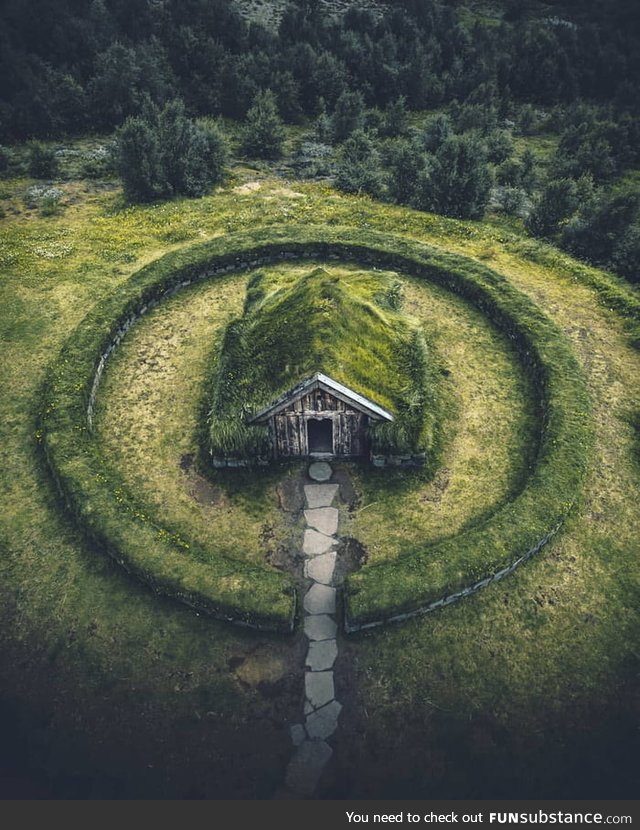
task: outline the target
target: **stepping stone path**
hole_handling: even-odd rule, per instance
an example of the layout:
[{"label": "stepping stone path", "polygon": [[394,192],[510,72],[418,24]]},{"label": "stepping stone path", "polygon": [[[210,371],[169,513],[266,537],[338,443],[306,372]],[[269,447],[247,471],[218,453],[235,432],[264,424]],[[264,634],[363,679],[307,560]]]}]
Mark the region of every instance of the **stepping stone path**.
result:
[{"label": "stepping stone path", "polygon": [[332,475],[332,468],[327,462],[313,462],[309,469],[309,477],[317,483],[304,486],[307,508],[304,512],[306,527],[303,545],[304,561],[304,576],[312,582],[303,599],[304,619],[304,632],[308,640],[305,680],[304,724],[295,724],[290,727],[292,742],[297,749],[287,768],[285,782],[289,790],[298,795],[309,797],[314,793],[323,770],[332,755],[332,749],[326,741],[336,731],[342,706],[335,698],[334,674],[333,669],[338,654],[337,625],[334,618],[336,610],[336,592],[334,576],[337,555],[334,548],[337,544],[338,510],[332,505],[339,488],[338,484],[327,483]]}]

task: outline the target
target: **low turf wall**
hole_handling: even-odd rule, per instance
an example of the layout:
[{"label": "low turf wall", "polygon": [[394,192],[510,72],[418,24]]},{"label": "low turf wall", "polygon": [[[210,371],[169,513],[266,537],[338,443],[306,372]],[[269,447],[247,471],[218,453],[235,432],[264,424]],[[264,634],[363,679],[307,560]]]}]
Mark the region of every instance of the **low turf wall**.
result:
[{"label": "low turf wall", "polygon": [[522,492],[481,525],[440,544],[406,552],[392,562],[369,566],[348,578],[345,587],[345,626],[348,632],[435,609],[504,575],[539,549],[556,532],[578,496],[589,458],[590,434],[588,396],[581,372],[561,331],[533,303],[498,274],[475,262],[402,237],[338,227],[280,226],[226,236],[170,254],[138,271],[119,291],[98,305],[77,328],[52,366],[46,384],[41,422],[45,454],[68,508],[92,540],[157,592],[169,595],[215,617],[276,632],[292,630],[296,598],[290,578],[280,573],[207,552],[152,522],[105,461],[92,431],[93,408],[101,377],[110,355],[137,319],[157,303],[194,282],[289,259],[343,260],[384,267],[434,282],[466,298],[482,310],[511,338],[535,384],[542,410],[538,455]]}]

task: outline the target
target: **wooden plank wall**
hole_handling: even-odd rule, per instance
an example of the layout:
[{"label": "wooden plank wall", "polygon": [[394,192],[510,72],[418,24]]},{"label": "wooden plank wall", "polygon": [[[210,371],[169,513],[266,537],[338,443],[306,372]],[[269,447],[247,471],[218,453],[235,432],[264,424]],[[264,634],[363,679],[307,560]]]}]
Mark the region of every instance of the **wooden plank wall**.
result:
[{"label": "wooden plank wall", "polygon": [[277,457],[308,456],[307,427],[307,420],[311,418],[317,419],[330,418],[333,422],[334,449],[336,456],[358,456],[366,453],[366,438],[364,430],[366,425],[366,415],[350,407],[344,402],[324,391],[319,390],[290,403],[291,406],[275,415],[272,420]]}]

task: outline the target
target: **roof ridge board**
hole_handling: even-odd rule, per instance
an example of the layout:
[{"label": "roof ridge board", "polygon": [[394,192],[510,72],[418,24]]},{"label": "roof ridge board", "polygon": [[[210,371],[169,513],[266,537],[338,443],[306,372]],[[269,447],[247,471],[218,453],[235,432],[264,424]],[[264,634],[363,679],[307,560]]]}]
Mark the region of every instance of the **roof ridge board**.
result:
[{"label": "roof ridge board", "polygon": [[308,392],[321,387],[348,403],[353,405],[362,410],[367,410],[367,414],[393,422],[394,416],[374,402],[321,372],[316,372],[279,396],[250,419],[249,424],[256,424],[275,414],[288,403],[298,399]]}]

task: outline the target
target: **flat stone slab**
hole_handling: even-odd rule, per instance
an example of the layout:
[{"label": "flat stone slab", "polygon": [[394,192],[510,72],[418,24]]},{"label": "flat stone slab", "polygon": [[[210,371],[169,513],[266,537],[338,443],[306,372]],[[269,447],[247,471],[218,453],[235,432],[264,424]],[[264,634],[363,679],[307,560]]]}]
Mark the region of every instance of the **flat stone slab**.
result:
[{"label": "flat stone slab", "polygon": [[330,585],[333,579],[337,555],[336,552],[329,552],[305,561],[305,575],[315,581],[326,585]]},{"label": "flat stone slab", "polygon": [[334,681],[334,675],[333,671],[324,671],[320,672],[307,672],[305,675],[305,694],[307,699],[316,710],[333,700],[335,696]]},{"label": "flat stone slab", "polygon": [[332,668],[338,653],[337,644],[335,638],[323,641],[310,643],[306,659],[306,665],[312,672],[325,671]]},{"label": "flat stone slab", "polygon": [[305,723],[306,731],[310,738],[315,739],[324,739],[329,737],[336,731],[338,724],[338,720],[342,707],[340,703],[334,700],[325,706],[313,712],[307,716]]},{"label": "flat stone slab", "polygon": [[303,605],[306,612],[311,615],[318,615],[331,614],[335,613],[336,607],[336,589],[319,583],[314,583],[306,594],[303,601]]},{"label": "flat stone slab", "polygon": [[331,549],[331,547],[337,543],[336,539],[319,532],[313,529],[307,529],[304,534],[303,549],[303,553],[308,556],[316,556],[324,553]]},{"label": "flat stone slab", "polygon": [[321,507],[323,508],[305,509],[304,513],[307,524],[318,531],[328,536],[332,536],[337,532],[338,526],[339,513],[337,509],[333,507]]},{"label": "flat stone slab", "polygon": [[320,482],[326,482],[331,478],[332,472],[331,466],[326,462],[315,462],[310,465],[308,472],[310,478],[315,481]]},{"label": "flat stone slab", "polygon": [[325,507],[330,507],[339,488],[339,484],[316,484],[314,485],[304,485],[304,491],[307,504],[310,509]]},{"label": "flat stone slab", "polygon": [[306,738],[305,729],[301,724],[295,724],[290,727],[290,733],[292,741],[295,746],[301,745]]},{"label": "flat stone slab", "polygon": [[327,743],[321,740],[305,740],[298,748],[295,754],[289,763],[285,778],[286,785],[294,792],[304,795],[312,795],[316,788],[323,770],[332,755],[332,749]]},{"label": "flat stone slab", "polygon": [[312,641],[322,641],[336,638],[337,626],[335,621],[328,615],[319,615],[307,616],[304,620],[304,634]]}]

